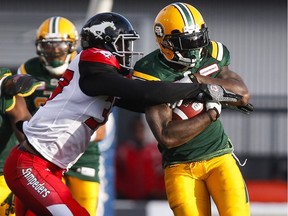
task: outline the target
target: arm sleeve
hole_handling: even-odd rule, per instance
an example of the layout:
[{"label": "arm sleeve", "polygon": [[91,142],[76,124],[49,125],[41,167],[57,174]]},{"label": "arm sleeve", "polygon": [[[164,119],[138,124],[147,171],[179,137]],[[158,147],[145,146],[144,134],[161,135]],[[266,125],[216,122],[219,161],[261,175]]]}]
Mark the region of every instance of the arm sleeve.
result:
[{"label": "arm sleeve", "polygon": [[123,99],[118,99],[116,100],[115,101],[114,106],[134,112],[141,113],[145,113],[145,110],[146,104],[142,101],[143,102],[139,101],[131,101]]},{"label": "arm sleeve", "polygon": [[86,95],[91,96],[97,96],[101,95],[114,96],[132,102],[132,101],[146,104],[150,104],[171,103],[183,99],[191,99],[195,98],[201,91],[201,84],[195,83],[175,83],[163,81],[160,82],[156,81],[148,81],[132,80],[124,77],[117,72],[117,68],[110,65],[100,63],[80,61],[79,65],[80,73],[80,79],[79,84],[81,89]]}]

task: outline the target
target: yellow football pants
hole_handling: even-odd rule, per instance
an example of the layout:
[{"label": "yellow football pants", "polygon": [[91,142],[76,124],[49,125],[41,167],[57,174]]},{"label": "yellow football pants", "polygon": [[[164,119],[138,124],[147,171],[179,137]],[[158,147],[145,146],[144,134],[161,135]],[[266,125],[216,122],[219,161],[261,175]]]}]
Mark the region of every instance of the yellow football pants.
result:
[{"label": "yellow football pants", "polygon": [[11,191],[7,185],[5,179],[4,180],[4,175],[1,175],[0,178],[0,216],[15,216],[14,210],[15,212],[14,205],[14,200],[11,199],[13,199],[11,192]]},{"label": "yellow football pants", "polygon": [[187,163],[183,163],[169,166],[165,168],[165,183],[167,196],[170,207],[173,211],[175,216],[211,216],[211,209],[210,194],[213,199],[217,207],[220,216],[250,216],[250,207],[247,189],[239,168],[231,153],[205,161]]},{"label": "yellow football pants", "polygon": [[91,216],[96,216],[97,207],[98,203],[99,183],[95,182],[81,180],[75,177],[71,176],[65,176],[65,182],[69,188],[75,200],[88,211]]}]

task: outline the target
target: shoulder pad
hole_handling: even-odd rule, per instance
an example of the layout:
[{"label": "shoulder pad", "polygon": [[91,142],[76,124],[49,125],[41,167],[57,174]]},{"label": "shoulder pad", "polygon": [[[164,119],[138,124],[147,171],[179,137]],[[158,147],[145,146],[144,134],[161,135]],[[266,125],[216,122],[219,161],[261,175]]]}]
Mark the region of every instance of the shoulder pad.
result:
[{"label": "shoulder pad", "polygon": [[151,75],[146,74],[138,71],[134,70],[132,76],[133,79],[145,80],[152,81],[161,81],[160,79]]},{"label": "shoulder pad", "polygon": [[25,64],[20,64],[22,65],[18,68],[17,73],[18,74],[27,74],[27,72],[25,68]]},{"label": "shoulder pad", "polygon": [[109,51],[95,48],[91,48],[89,49],[83,50],[80,57],[80,61],[84,61],[101,63],[111,65],[119,69],[120,69],[120,65],[118,61],[114,55]]},{"label": "shoulder pad", "polygon": [[[158,62],[160,62],[159,58],[157,57],[161,51],[158,49],[154,51],[145,56],[136,62],[134,66],[134,70],[132,74],[133,79],[145,80],[152,81],[160,81],[162,80],[158,77],[157,76],[157,72],[159,72],[158,67],[159,67],[157,63]],[[150,63],[153,62],[153,64]]]},{"label": "shoulder pad", "polygon": [[215,59],[220,62],[224,61],[225,62],[224,65],[226,65],[230,64],[230,54],[226,46],[219,42],[215,41],[211,41],[211,56]]}]

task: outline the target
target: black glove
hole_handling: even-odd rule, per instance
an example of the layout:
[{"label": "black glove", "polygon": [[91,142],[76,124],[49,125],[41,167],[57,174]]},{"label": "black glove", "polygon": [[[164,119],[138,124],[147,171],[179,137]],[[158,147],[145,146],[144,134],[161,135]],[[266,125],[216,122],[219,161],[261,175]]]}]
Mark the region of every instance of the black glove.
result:
[{"label": "black glove", "polygon": [[228,91],[223,87],[219,85],[211,84],[201,84],[201,88],[202,92],[198,94],[197,99],[198,100],[201,102],[209,101],[228,102],[236,102],[242,99],[242,96]]},{"label": "black glove", "polygon": [[226,108],[239,111],[245,114],[249,114],[254,111],[254,108],[252,104],[250,103],[246,104],[248,105],[242,106],[233,106],[226,103],[223,103],[222,106],[224,108]]},{"label": "black glove", "polygon": [[5,97],[9,97],[19,94],[17,95],[21,96],[25,97],[30,95],[34,92],[37,87],[42,85],[40,81],[37,80],[30,75],[26,74],[17,74],[15,75],[6,77],[1,86],[2,88],[2,95]]}]

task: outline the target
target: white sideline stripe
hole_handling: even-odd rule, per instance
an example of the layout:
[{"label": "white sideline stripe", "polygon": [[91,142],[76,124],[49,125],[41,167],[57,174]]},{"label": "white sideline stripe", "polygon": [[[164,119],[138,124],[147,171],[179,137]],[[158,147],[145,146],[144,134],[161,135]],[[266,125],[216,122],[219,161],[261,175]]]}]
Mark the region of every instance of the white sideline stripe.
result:
[{"label": "white sideline stripe", "polygon": [[73,216],[72,212],[70,210],[66,205],[62,204],[55,204],[57,205],[52,205],[47,207],[48,211],[49,210],[53,216]]}]

